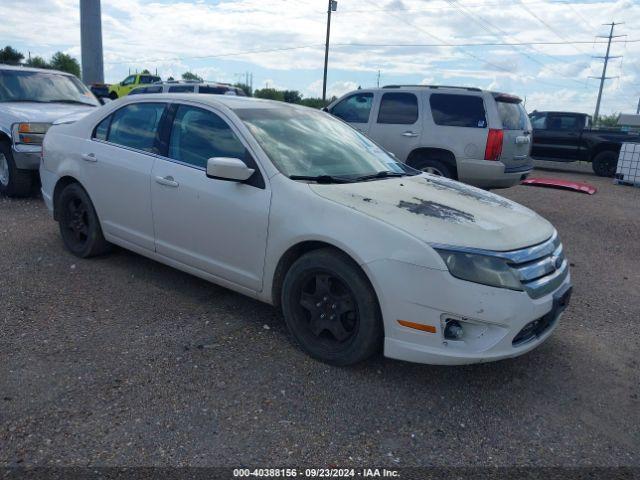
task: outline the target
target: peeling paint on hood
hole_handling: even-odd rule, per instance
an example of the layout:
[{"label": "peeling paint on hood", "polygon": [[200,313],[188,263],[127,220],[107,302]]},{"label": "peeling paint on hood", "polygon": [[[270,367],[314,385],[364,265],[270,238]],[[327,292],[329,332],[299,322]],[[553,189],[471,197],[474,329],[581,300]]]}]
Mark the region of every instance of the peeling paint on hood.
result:
[{"label": "peeling paint on hood", "polygon": [[416,176],[393,178],[364,182],[344,184],[309,184],[310,189],[320,196],[382,221],[428,243],[437,243],[501,251],[524,248],[544,241],[553,234],[553,225],[529,209],[498,195],[458,182],[426,174]]}]

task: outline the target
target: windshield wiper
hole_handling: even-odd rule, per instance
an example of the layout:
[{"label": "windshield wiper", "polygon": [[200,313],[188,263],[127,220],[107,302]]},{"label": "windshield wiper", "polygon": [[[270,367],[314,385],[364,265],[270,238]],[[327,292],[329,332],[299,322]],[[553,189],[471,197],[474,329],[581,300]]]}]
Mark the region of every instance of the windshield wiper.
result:
[{"label": "windshield wiper", "polygon": [[359,176],[353,180],[357,182],[386,178],[401,177],[408,174],[398,172],[388,171],[380,171],[376,173],[369,175]]},{"label": "windshield wiper", "polygon": [[292,175],[288,177],[293,180],[303,180],[314,181],[320,184],[343,183],[351,183],[351,180],[339,177],[328,175],[309,176],[299,175]]},{"label": "windshield wiper", "polygon": [[78,104],[94,106],[94,104],[89,102],[84,102],[79,100],[65,99],[56,99],[54,100],[48,100],[43,103],[63,103]]}]

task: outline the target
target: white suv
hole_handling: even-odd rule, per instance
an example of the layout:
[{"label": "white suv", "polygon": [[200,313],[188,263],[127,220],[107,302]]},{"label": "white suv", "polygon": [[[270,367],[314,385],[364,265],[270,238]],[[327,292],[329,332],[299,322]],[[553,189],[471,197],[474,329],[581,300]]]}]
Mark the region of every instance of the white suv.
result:
[{"label": "white suv", "polygon": [[347,122],[368,136],[403,162],[420,170],[458,180],[483,188],[506,188],[520,183],[532,170],[533,162],[530,156],[531,144],[531,126],[520,97],[473,88],[440,86],[387,86],[374,89],[363,89],[348,93],[328,106],[327,111]]}]

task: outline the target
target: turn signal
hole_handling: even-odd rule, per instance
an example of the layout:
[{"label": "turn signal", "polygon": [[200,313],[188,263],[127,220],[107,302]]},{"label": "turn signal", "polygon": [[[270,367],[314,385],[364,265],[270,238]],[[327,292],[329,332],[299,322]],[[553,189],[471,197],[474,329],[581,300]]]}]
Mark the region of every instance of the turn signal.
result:
[{"label": "turn signal", "polygon": [[430,333],[436,333],[436,329],[435,326],[417,323],[412,322],[403,320],[397,320],[400,325],[406,327],[427,332]]}]

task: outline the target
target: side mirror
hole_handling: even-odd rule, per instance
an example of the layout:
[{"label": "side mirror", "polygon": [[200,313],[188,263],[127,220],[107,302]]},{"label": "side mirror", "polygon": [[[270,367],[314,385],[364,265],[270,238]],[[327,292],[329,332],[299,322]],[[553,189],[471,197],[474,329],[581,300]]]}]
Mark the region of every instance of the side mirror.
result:
[{"label": "side mirror", "polygon": [[329,111],[328,107],[325,106],[324,108],[323,106],[321,110],[325,112],[329,112]]},{"label": "side mirror", "polygon": [[250,168],[241,160],[237,158],[221,157],[214,157],[207,160],[206,177],[223,180],[239,182],[243,182],[250,178],[255,171],[254,169]]}]

